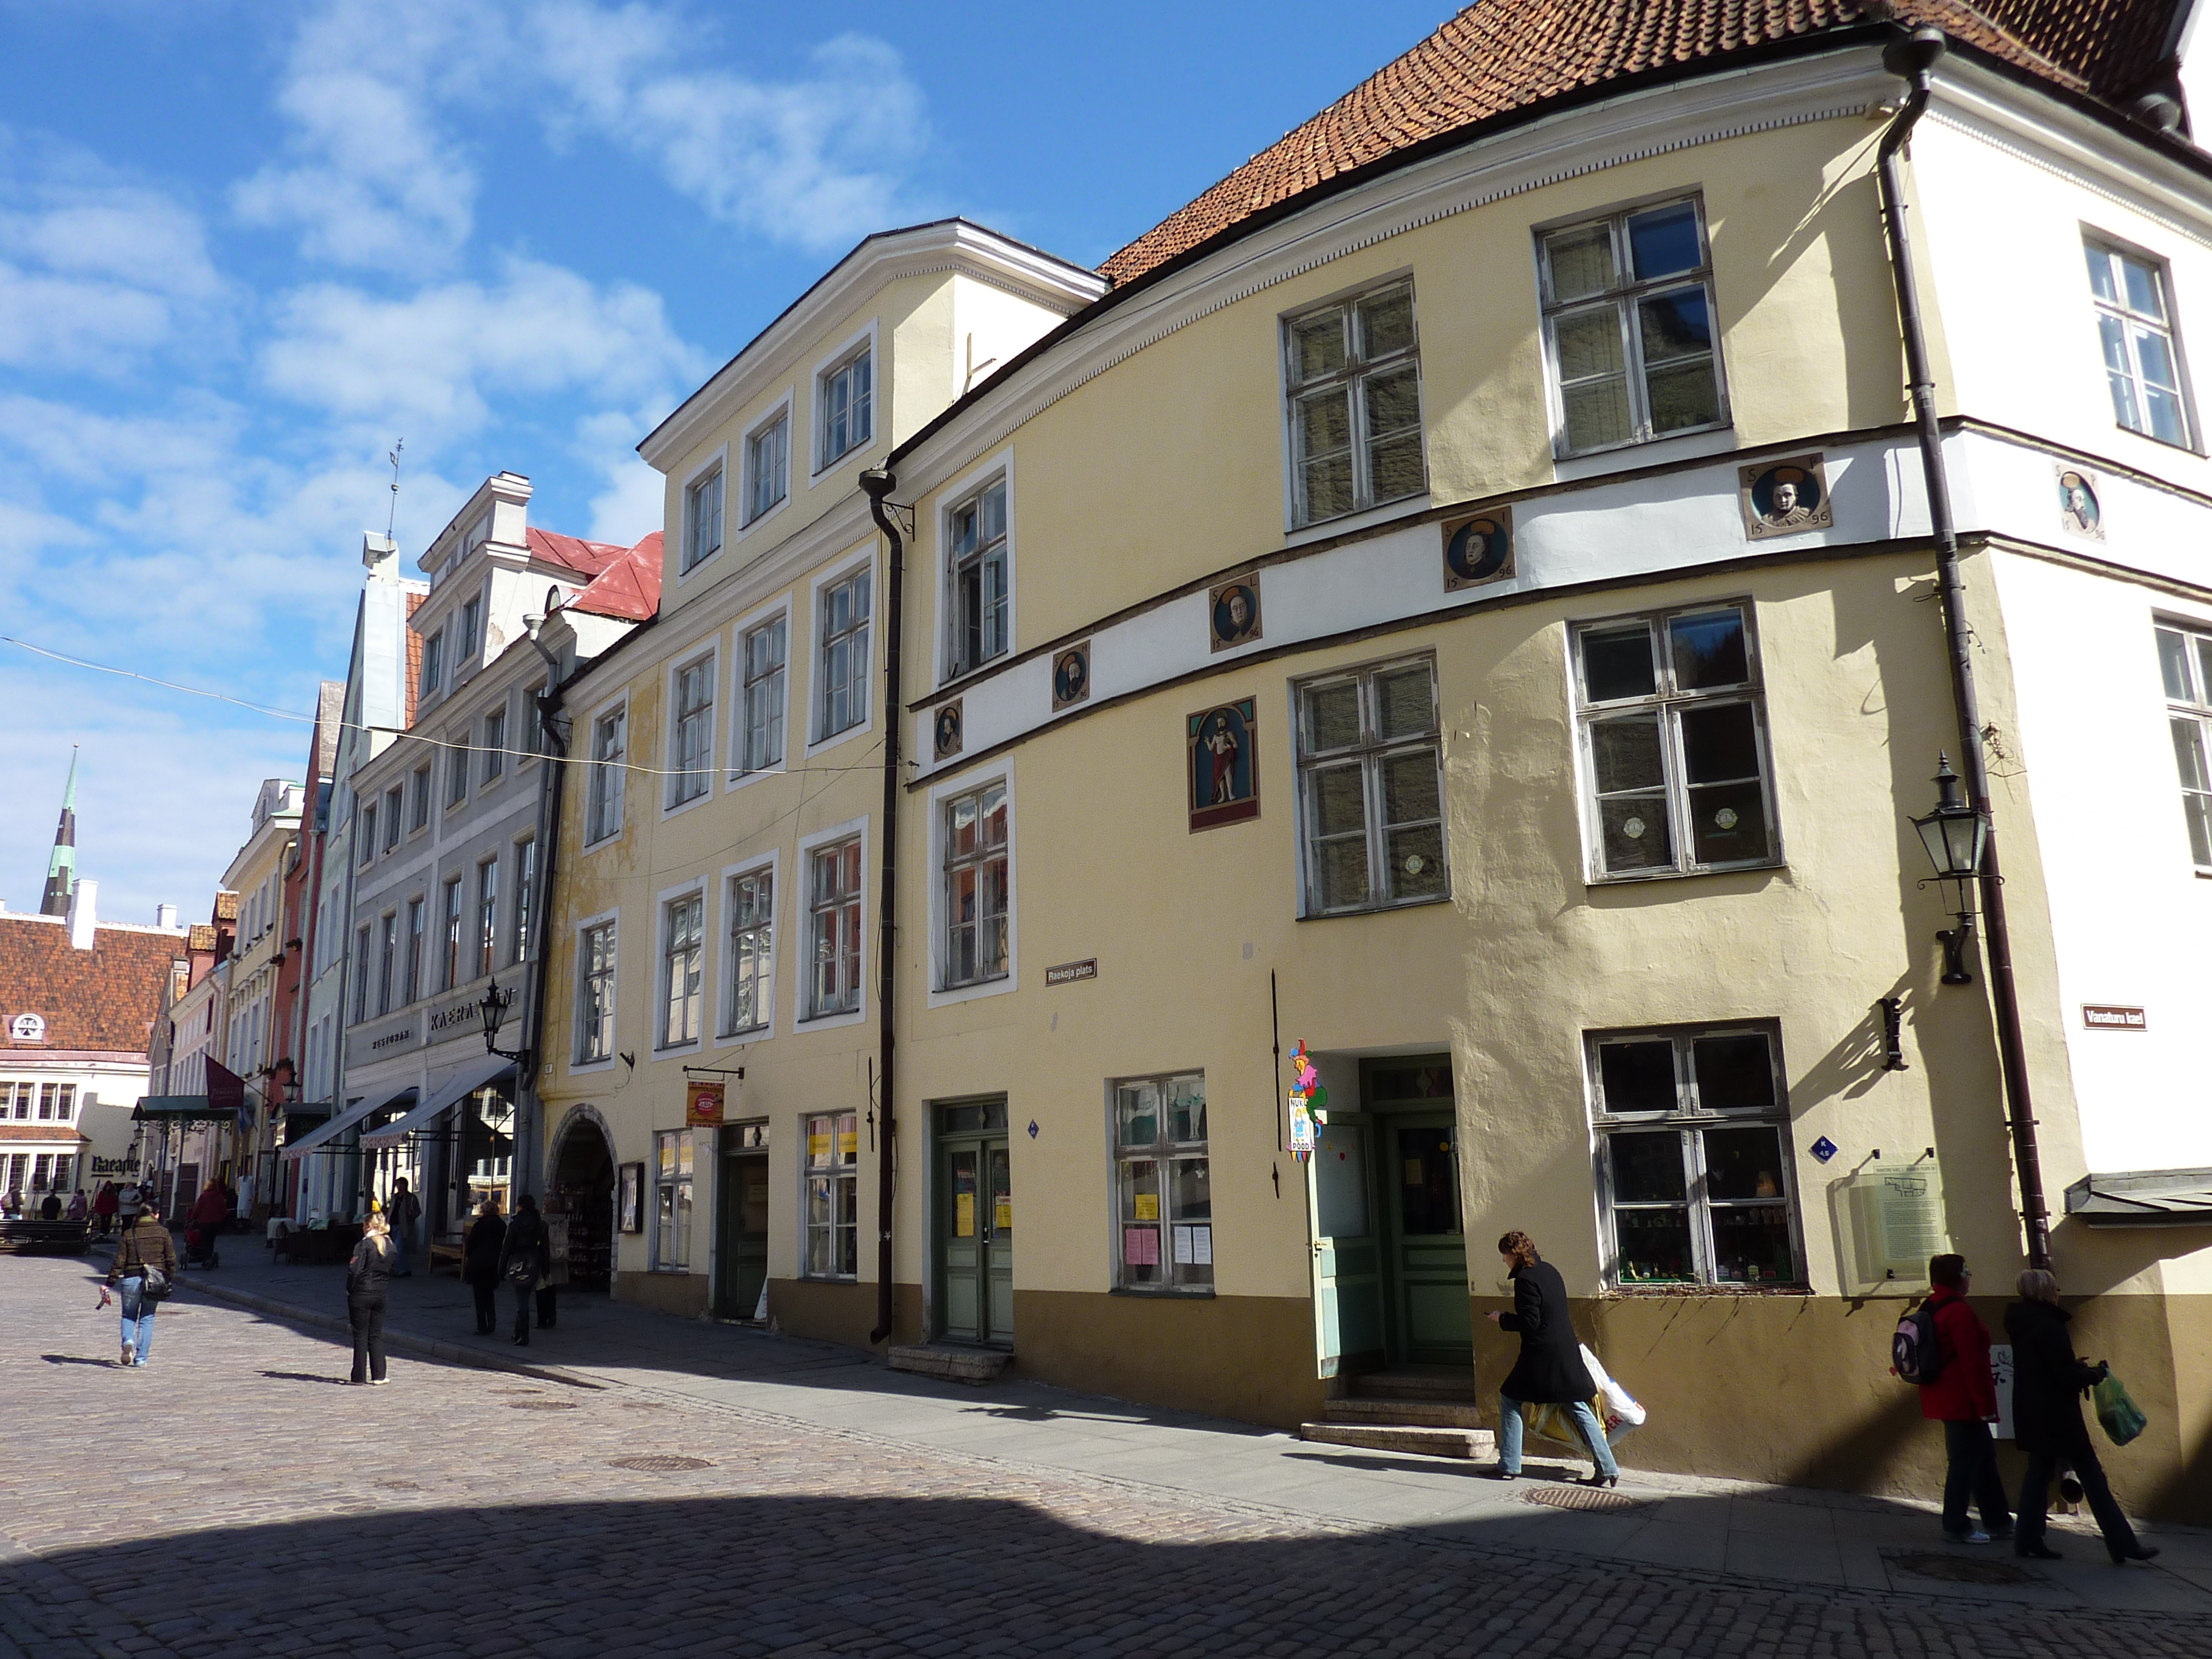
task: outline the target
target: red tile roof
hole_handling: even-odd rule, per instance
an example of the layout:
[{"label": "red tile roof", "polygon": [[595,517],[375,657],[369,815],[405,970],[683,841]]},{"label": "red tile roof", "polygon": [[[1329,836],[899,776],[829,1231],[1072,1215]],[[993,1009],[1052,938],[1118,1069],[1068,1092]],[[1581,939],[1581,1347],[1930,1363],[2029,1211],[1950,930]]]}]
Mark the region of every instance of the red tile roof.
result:
[{"label": "red tile roof", "polygon": [[663,532],[655,531],[629,549],[617,549],[596,577],[568,602],[568,608],[613,617],[637,621],[647,620],[656,615],[660,599]]},{"label": "red tile roof", "polygon": [[596,576],[611,563],[632,550],[616,544],[591,541],[531,526],[526,532],[526,542],[532,556],[542,561],[568,568],[587,577]]},{"label": "red tile roof", "polygon": [[[149,1052],[153,1024],[161,1008],[173,963],[187,957],[185,933],[96,926],[93,950],[75,950],[65,919],[0,915],[0,1056],[31,1054],[56,1050],[140,1054]],[[39,1013],[46,1021],[43,1042],[16,1044],[7,1034],[15,1017],[24,1012]]]},{"label": "red tile roof", "polygon": [[404,690],[404,708],[403,726],[412,728],[416,714],[417,694],[420,685],[423,640],[410,625],[415,614],[427,599],[427,592],[409,592],[406,600],[406,616],[409,625],[406,636],[406,669]]},{"label": "red tile roof", "polygon": [[1100,270],[1116,285],[1126,283],[1259,213],[1283,205],[1348,172],[1475,124],[1614,82],[1712,67],[1711,60],[1805,36],[1882,21],[1938,26],[1956,40],[2075,91],[2120,103],[2138,92],[2156,68],[2179,0],[1486,0],[1459,13],[1431,35],[1107,260]]}]

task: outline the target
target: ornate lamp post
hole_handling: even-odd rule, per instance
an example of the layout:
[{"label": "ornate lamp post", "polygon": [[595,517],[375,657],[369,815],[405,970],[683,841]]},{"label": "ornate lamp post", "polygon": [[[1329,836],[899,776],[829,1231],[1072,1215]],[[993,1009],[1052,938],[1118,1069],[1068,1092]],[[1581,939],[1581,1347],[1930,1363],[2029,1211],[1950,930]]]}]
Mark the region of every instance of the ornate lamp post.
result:
[{"label": "ornate lamp post", "polygon": [[1936,869],[1935,881],[1954,884],[1958,927],[1938,933],[1945,947],[1945,969],[1941,982],[1955,985],[1972,982],[1966,957],[1973,937],[1973,884],[1980,876],[1990,827],[1987,816],[1963,799],[1960,780],[1948,763],[1947,753],[1939,752],[1939,769],[1934,779],[1939,788],[1939,801],[1931,812],[1911,820]]},{"label": "ornate lamp post", "polygon": [[507,1011],[514,1002],[514,991],[500,988],[495,981],[489,984],[478,1007],[487,1054],[512,1060],[527,1069],[530,1052],[526,1048],[513,1052],[496,1047],[498,1033]]}]

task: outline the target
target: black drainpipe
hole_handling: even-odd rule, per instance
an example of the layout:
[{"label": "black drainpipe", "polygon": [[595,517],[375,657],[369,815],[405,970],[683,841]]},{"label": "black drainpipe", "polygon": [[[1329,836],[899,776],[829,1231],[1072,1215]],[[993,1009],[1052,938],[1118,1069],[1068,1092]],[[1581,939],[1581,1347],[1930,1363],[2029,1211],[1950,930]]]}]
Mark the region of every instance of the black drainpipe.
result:
[{"label": "black drainpipe", "polygon": [[1943,32],[1925,25],[1886,48],[1883,66],[1911,86],[1909,99],[1886,131],[1879,148],[1879,183],[1938,564],[1939,583],[1965,781],[1972,805],[1991,821],[1980,879],[1987,965],[2029,1265],[2049,1269],[2049,1222],[2021,1021],[1977,692],[1955,526],[1905,212],[1899,154],[1930,99],[1932,68],[1946,51]]},{"label": "black drainpipe", "polygon": [[902,670],[903,544],[900,532],[884,508],[896,479],[888,470],[875,468],[861,471],[858,483],[869,499],[871,516],[889,545],[884,619],[885,720],[878,949],[879,1093],[877,1142],[878,1165],[878,1323],[869,1338],[871,1345],[888,1340],[894,1324],[892,1209],[895,1188],[895,1071],[896,908],[902,735],[903,715]]},{"label": "black drainpipe", "polygon": [[[559,721],[565,695],[560,663],[532,629],[527,635],[549,669],[544,691],[537,694],[537,717],[546,744],[544,763],[550,773],[542,791],[536,892],[531,896],[534,935],[526,969],[530,980],[525,1029],[519,1048],[526,1057],[518,1073],[521,1090],[530,1094],[535,1124],[532,1152],[532,1185],[546,1154],[541,1106],[534,1086],[544,1065],[540,1046],[547,991],[546,896],[550,892],[563,806],[568,748]],[[548,591],[547,611],[549,617],[558,600],[558,587]]]}]

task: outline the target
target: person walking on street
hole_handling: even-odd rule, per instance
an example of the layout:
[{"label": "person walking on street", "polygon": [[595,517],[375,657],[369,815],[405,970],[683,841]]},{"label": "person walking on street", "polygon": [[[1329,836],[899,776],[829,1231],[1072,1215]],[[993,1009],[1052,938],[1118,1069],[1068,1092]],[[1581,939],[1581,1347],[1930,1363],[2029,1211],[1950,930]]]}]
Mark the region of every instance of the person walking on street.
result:
[{"label": "person walking on street", "polygon": [[[1935,1320],[1938,1365],[1936,1376],[1919,1388],[1923,1417],[1943,1424],[1947,1455],[1942,1527],[1951,1541],[1978,1545],[2013,1535],[2014,1528],[1990,1426],[1998,1417],[1987,1328],[1966,1299],[1972,1278],[1963,1256],[1948,1253],[1930,1258],[1930,1292],[1926,1304]],[[1978,1505],[1984,1526],[1978,1530],[1972,1523],[1970,1504]]]},{"label": "person walking on street", "polygon": [[487,1194],[465,1239],[463,1275],[471,1286],[474,1297],[477,1334],[490,1334],[497,1322],[495,1294],[500,1278],[507,1226],[501,1214],[496,1194]]},{"label": "person walking on street", "polygon": [[2076,1357],[2068,1328],[2072,1315],[2058,1304],[2060,1286],[2050,1272],[2031,1268],[2018,1275],[2020,1300],[2006,1310],[2004,1328],[2014,1346],[2013,1415],[2016,1442],[2027,1457],[2018,1507],[2014,1554],[2039,1560],[2062,1559],[2045,1539],[2050,1485],[2061,1467],[2070,1467],[2083,1489],[2113,1564],[2154,1559],[2160,1550],[2140,1543],[2112,1492],[2093,1446],[2081,1409],[2081,1395],[2110,1373],[2106,1364],[2091,1366]]},{"label": "person walking on street", "polygon": [[102,1184],[93,1201],[92,1211],[98,1235],[106,1237],[112,1229],[118,1208],[118,1190],[115,1182],[110,1182]]},{"label": "person walking on street", "polygon": [[362,1237],[354,1249],[347,1271],[347,1305],[354,1352],[350,1382],[355,1385],[382,1385],[387,1379],[383,1326],[387,1306],[387,1285],[395,1252],[386,1217],[374,1211],[364,1222]]},{"label": "person walking on street", "polygon": [[1528,1234],[1516,1229],[1499,1238],[1498,1248],[1514,1287],[1515,1308],[1511,1313],[1492,1311],[1486,1316],[1503,1329],[1520,1334],[1520,1355],[1500,1391],[1499,1462],[1489,1474],[1497,1480],[1516,1480],[1521,1472],[1523,1432],[1520,1407],[1522,1403],[1559,1403],[1566,1409],[1591,1451],[1595,1468],[1585,1485],[1605,1486],[1618,1485],[1618,1469],[1602,1427],[1589,1403],[1598,1389],[1582,1358],[1579,1341],[1573,1329],[1564,1280],[1556,1268],[1542,1261]]},{"label": "person walking on street", "polygon": [[410,1189],[410,1182],[404,1177],[395,1180],[393,1192],[386,1206],[396,1259],[392,1277],[403,1278],[412,1276],[410,1255],[414,1228],[422,1213],[421,1200]]},{"label": "person walking on street", "polygon": [[118,1193],[118,1225],[126,1232],[133,1226],[143,1207],[143,1191],[136,1182],[129,1182]]},{"label": "person walking on street", "polygon": [[143,1368],[149,1365],[155,1316],[160,1298],[145,1295],[149,1272],[158,1273],[167,1284],[173,1284],[178,1268],[173,1240],[157,1216],[142,1212],[122,1236],[102,1289],[101,1306],[110,1302],[109,1287],[121,1286],[121,1366]]},{"label": "person walking on street", "polygon": [[228,1194],[221,1182],[211,1177],[191,1206],[187,1218],[192,1230],[187,1261],[196,1258],[203,1267],[212,1270],[217,1264],[216,1242],[230,1212]]},{"label": "person walking on street", "polygon": [[517,1213],[507,1229],[500,1264],[500,1275],[514,1291],[515,1308],[514,1343],[528,1346],[531,1315],[538,1283],[544,1277],[548,1259],[548,1235],[533,1195],[525,1193],[517,1199]]},{"label": "person walking on street", "polygon": [[78,1221],[86,1220],[88,1212],[87,1195],[81,1188],[75,1190],[66,1212],[67,1218]]}]

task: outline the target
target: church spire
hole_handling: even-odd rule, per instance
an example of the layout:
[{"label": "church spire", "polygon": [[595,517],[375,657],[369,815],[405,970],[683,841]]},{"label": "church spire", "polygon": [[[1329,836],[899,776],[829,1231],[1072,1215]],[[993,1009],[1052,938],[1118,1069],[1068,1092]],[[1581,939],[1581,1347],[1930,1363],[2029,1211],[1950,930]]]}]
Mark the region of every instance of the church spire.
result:
[{"label": "church spire", "polygon": [[42,915],[63,917],[68,914],[76,884],[75,859],[75,799],[77,749],[73,745],[70,766],[40,908]]}]

